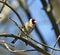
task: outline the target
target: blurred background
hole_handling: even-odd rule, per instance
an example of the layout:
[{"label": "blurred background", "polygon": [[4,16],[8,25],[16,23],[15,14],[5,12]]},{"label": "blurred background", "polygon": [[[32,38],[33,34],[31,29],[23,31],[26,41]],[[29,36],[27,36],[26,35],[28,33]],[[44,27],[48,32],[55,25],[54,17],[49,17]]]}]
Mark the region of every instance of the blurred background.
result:
[{"label": "blurred background", "polygon": [[[32,32],[31,34],[36,41],[37,39],[37,41],[45,44],[49,46],[53,47],[54,44],[56,40],[60,33],[60,0],[55,1],[57,0],[6,0],[6,1],[12,8],[16,10],[22,19],[25,24],[30,18],[34,18],[37,22],[35,28]],[[17,24],[21,27],[22,26],[20,21],[19,20],[17,16],[10,8],[5,5],[3,9],[2,10],[2,11],[0,11],[0,33],[4,33],[15,34],[17,35],[19,31],[15,24],[10,20],[9,21],[9,17],[12,17],[13,20],[17,22]],[[40,53],[41,52],[34,51],[22,53],[12,53],[0,46],[0,55],[44,55]],[[32,49],[32,47],[28,45],[29,46],[24,45],[26,44],[20,40],[18,40],[14,45],[16,49],[21,49],[19,50],[28,49]],[[15,38],[5,37],[0,37],[1,40],[5,40],[6,42],[11,44],[11,41]],[[54,51],[54,55],[59,55],[60,52],[58,51]],[[57,48],[59,48],[60,46],[60,41],[58,41],[56,47]],[[51,52],[51,50],[47,48],[45,48],[41,46],[41,48],[45,49],[47,51]],[[1,10],[1,9],[3,5],[4,4],[0,3],[0,10]],[[0,1],[4,1],[5,0],[0,0]]]}]

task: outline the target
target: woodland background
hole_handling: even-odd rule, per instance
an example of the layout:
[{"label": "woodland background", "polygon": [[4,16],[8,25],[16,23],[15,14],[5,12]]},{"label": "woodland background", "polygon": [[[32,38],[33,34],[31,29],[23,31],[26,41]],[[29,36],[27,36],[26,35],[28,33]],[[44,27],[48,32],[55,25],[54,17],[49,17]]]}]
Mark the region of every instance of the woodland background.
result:
[{"label": "woodland background", "polygon": [[[23,22],[25,23],[31,18],[37,19],[36,20],[37,22],[35,28],[32,32],[31,34],[35,40],[41,43],[43,43],[53,48],[53,47],[55,43],[57,41],[56,45],[55,47],[59,49],[60,47],[60,39],[58,39],[58,42],[57,39],[59,37],[60,33],[60,0],[0,0],[0,34],[5,33],[9,34],[13,34],[17,35],[19,31],[16,25],[10,20],[9,19],[10,16],[15,22],[18,22],[16,23],[20,26],[19,27],[23,26],[21,25],[21,21],[17,18],[20,18],[18,17],[17,16],[6,4],[6,3],[10,5],[19,15]],[[5,49],[4,47],[0,46],[0,55],[41,55],[45,54],[45,55],[47,54],[43,53],[43,51],[41,52],[36,51],[38,50],[33,51],[21,52],[17,53],[13,53]],[[23,41],[19,40],[14,44],[11,43],[11,41],[15,38],[9,37],[0,37],[0,40],[5,40],[7,44],[8,43],[14,45],[16,49],[22,50],[31,49],[35,49],[33,47],[29,45],[27,47]],[[41,48],[45,50],[44,51],[51,53],[51,51],[52,49],[39,45],[37,45]],[[59,55],[60,53],[59,51],[55,51],[51,54],[54,55]],[[5,3],[2,3],[3,2]]]}]

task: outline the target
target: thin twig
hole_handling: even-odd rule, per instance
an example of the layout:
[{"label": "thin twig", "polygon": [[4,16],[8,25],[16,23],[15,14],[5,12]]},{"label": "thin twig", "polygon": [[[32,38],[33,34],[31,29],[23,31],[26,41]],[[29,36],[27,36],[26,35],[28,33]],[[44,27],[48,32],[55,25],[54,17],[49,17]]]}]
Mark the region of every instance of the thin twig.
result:
[{"label": "thin twig", "polygon": [[32,49],[28,50],[24,50],[24,52],[35,51],[37,51],[35,49]]},{"label": "thin twig", "polygon": [[2,7],[0,11],[0,14],[5,6],[5,4],[7,0],[1,0],[4,2]]},{"label": "thin twig", "polygon": [[[38,44],[42,45],[43,46],[51,49],[56,51],[60,51],[60,49],[54,48],[51,47],[39,42],[30,37],[29,38]],[[56,43],[55,44],[56,46]]]},{"label": "thin twig", "polygon": [[18,22],[15,22],[10,16],[9,18],[18,28],[19,30],[20,28],[17,23]]},{"label": "thin twig", "polygon": [[[54,45],[53,46],[54,49],[60,37],[60,35],[59,35]],[[54,51],[52,49],[52,55]]]}]

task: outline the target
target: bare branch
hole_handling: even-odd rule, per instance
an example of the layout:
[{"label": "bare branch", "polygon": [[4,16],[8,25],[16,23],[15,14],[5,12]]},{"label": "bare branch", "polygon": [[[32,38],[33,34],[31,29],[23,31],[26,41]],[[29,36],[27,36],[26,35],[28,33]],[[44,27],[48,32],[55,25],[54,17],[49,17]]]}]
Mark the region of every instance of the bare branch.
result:
[{"label": "bare branch", "polygon": [[[51,49],[56,51],[60,51],[60,49],[54,48],[53,48],[42,43],[40,43],[29,36],[29,38],[38,44],[42,45],[43,46]],[[60,37],[59,37],[56,42],[54,46],[56,46],[56,44],[58,40]]]},{"label": "bare branch", "polygon": [[17,23],[18,22],[15,22],[10,16],[9,18],[18,28],[19,30],[20,28]]},{"label": "bare branch", "polygon": [[[53,46],[54,49],[60,37],[60,35],[59,35],[56,41]],[[52,49],[52,55],[54,51]]]},{"label": "bare branch", "polygon": [[[49,19],[51,22],[54,30],[57,38],[58,38],[58,37],[60,34],[60,32],[57,25],[54,17],[52,13],[52,10],[49,11],[51,12],[47,12],[46,8],[47,6],[47,4],[45,0],[40,0],[42,3],[44,9],[49,18]],[[60,45],[60,40],[59,38],[58,44]]]},{"label": "bare branch", "polygon": [[2,7],[0,11],[0,13],[1,13],[4,7],[7,0],[1,0],[4,2]]},{"label": "bare branch", "polygon": [[26,38],[19,37],[15,35],[11,34],[0,34],[0,38],[1,36],[4,37],[10,37],[17,38],[25,42],[26,42],[31,46],[37,50],[37,51],[42,53],[46,55],[51,55],[51,54],[47,52],[35,44],[30,41],[25,39]]},{"label": "bare branch", "polygon": [[[0,34],[0,38],[1,36],[4,37],[10,37],[17,38],[23,41],[26,41],[24,40],[29,41],[25,39],[21,37],[16,36],[18,35],[10,34]],[[39,43],[39,44],[46,47],[56,51],[60,51],[60,49],[50,47],[42,43],[37,42]],[[28,44],[29,44],[29,43],[28,42]]]}]

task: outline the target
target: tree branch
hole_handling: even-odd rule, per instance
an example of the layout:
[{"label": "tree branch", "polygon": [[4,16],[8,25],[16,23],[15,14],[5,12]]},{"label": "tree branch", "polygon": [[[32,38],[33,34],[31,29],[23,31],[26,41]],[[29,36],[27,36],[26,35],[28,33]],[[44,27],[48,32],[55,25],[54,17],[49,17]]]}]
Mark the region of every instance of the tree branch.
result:
[{"label": "tree branch", "polygon": [[[47,12],[47,10],[46,9],[48,4],[47,4],[45,0],[40,0],[42,3],[44,9],[49,18],[49,19],[51,22],[54,30],[57,38],[58,38],[58,37],[60,34],[60,32],[57,25],[54,17],[52,13],[52,10],[49,11],[51,12]],[[60,47],[60,38],[58,42],[59,44]]]},{"label": "tree branch", "polygon": [[0,13],[1,13],[4,7],[7,0],[1,0],[4,2],[2,7],[0,11]]},{"label": "tree branch", "polygon": [[[53,46],[54,49],[57,43],[60,38],[60,35],[59,35],[56,41]],[[54,51],[52,49],[52,55]]]},{"label": "tree branch", "polygon": [[0,38],[1,36],[4,37],[10,37],[17,38],[23,41],[28,43],[28,44],[34,48],[39,52],[40,52],[46,55],[51,55],[51,54],[41,48],[35,44],[30,41],[25,39],[26,38],[19,37],[15,35],[11,34],[0,34]]},{"label": "tree branch", "polygon": [[10,16],[9,18],[18,28],[19,30],[20,28],[17,23],[18,22],[15,22]]}]

